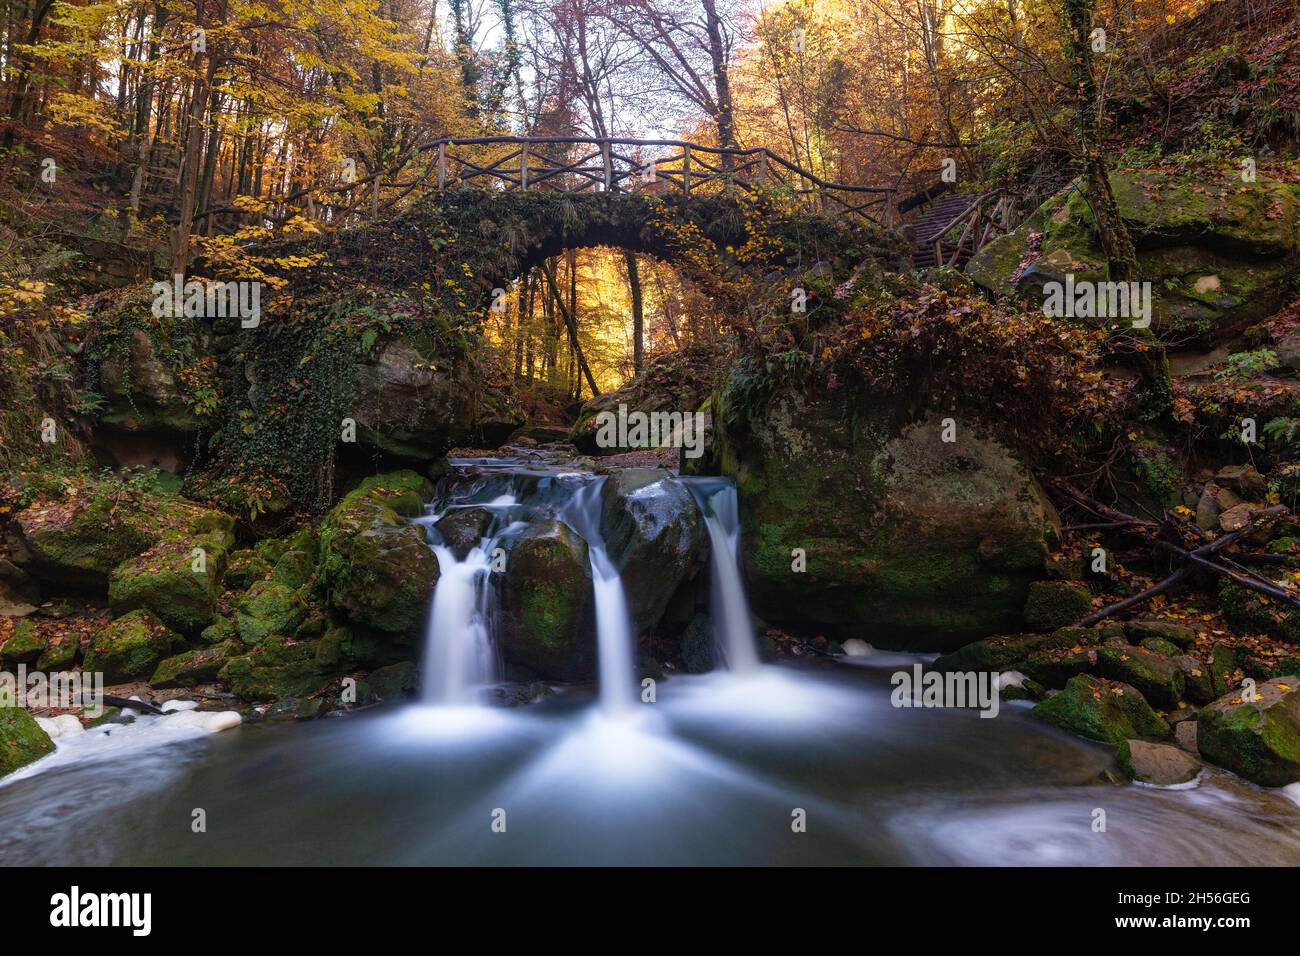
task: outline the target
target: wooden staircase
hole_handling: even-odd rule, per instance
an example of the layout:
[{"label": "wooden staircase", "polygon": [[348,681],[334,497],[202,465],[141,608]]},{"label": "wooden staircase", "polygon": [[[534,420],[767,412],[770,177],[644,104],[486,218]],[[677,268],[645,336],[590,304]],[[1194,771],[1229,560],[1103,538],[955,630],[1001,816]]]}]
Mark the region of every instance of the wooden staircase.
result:
[{"label": "wooden staircase", "polygon": [[939,267],[962,268],[989,239],[1011,231],[1017,218],[1014,204],[1008,195],[997,191],[980,195],[972,193],[943,192],[936,186],[899,203],[899,212],[921,211],[908,223],[913,234],[912,259],[917,270]]}]

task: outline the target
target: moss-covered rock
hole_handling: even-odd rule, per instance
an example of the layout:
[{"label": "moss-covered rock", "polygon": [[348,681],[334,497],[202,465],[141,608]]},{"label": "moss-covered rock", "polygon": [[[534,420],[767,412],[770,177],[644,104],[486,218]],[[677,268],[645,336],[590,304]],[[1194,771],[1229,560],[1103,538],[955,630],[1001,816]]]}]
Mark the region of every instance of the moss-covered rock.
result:
[{"label": "moss-covered rock", "polygon": [[1115,638],[1123,632],[1113,623],[1094,628],[1065,627],[1048,634],[1019,634],[994,637],[971,643],[936,659],[932,665],[934,669],[945,671],[1021,671],[1027,673],[1039,655],[1067,655]]},{"label": "moss-covered rock", "polygon": [[217,600],[221,592],[230,537],[218,534],[207,534],[194,537],[169,533],[164,539],[140,555],[118,565],[109,578],[109,597],[114,613],[120,615],[132,610],[143,608],[152,611],[170,628],[184,634],[195,634],[211,624],[215,617]]},{"label": "moss-covered rock", "polygon": [[1084,617],[1092,611],[1092,596],[1087,586],[1079,582],[1059,581],[1037,581],[1030,585],[1024,611],[1025,622],[1028,626],[1048,630],[1067,626]]},{"label": "moss-covered rock", "polygon": [[1209,664],[1191,655],[1181,654],[1173,659],[1183,674],[1184,694],[1187,700],[1199,706],[1209,703],[1217,696]]},{"label": "moss-covered rock", "polygon": [[458,560],[462,560],[474,547],[479,547],[495,517],[491,510],[483,507],[456,508],[439,519],[435,526],[445,545],[449,547]]},{"label": "moss-covered rock", "polygon": [[238,644],[228,643],[188,651],[168,658],[160,662],[149,680],[151,686],[159,689],[185,687],[214,682],[226,661],[238,651]]},{"label": "moss-covered rock", "polygon": [[[1300,187],[1263,176],[1244,185],[1235,166],[1216,171],[1149,169],[1112,171],[1110,181],[1121,213],[1138,249],[1138,280],[1153,283],[1153,329],[1177,334],[1183,339],[1219,339],[1273,312],[1286,303],[1300,245],[1297,211],[1300,207]],[[1010,235],[991,240],[966,267],[977,283],[1001,294],[1023,294],[1041,300],[1045,282],[1062,282],[1069,273],[1078,281],[1105,281],[1108,277],[1107,259],[1097,239],[1090,208],[1080,191],[1071,186],[1047,201]]]},{"label": "moss-covered rock", "polygon": [[232,533],[233,519],[228,515],[195,505],[173,494],[151,493],[139,489],[115,490],[106,486],[89,490],[87,497],[32,506],[15,515],[15,560],[36,575],[65,587],[71,584],[106,589],[111,572],[121,563],[139,555],[167,537],[192,541],[214,535],[221,538]]},{"label": "moss-covered rock", "polygon": [[15,623],[12,633],[0,645],[0,665],[32,664],[40,657],[46,646],[46,642],[39,632],[33,620],[21,619]]},{"label": "moss-covered rock", "polygon": [[649,634],[657,627],[676,589],[697,570],[701,558],[705,533],[695,500],[684,486],[659,469],[629,469],[610,476],[603,487],[602,531],[609,557],[620,573],[635,634]]},{"label": "moss-covered rock", "polygon": [[87,673],[103,672],[106,684],[114,684],[145,679],[152,675],[157,666],[181,642],[181,638],[152,613],[144,609],[131,612],[111,622],[99,631],[86,648],[83,671]]},{"label": "moss-covered rock", "polygon": [[592,581],[586,542],[559,520],[537,521],[518,537],[509,554],[501,595],[500,642],[506,661],[522,666],[544,679],[586,680],[595,674],[596,652]]},{"label": "moss-covered rock", "polygon": [[1168,723],[1153,711],[1139,691],[1129,685],[1084,675],[1070,678],[1064,689],[1040,702],[1032,710],[1033,716],[1085,738],[1115,746],[1121,767],[1129,770],[1129,740],[1133,738],[1165,738],[1171,733]]},{"label": "moss-covered rock", "polygon": [[379,668],[369,674],[357,684],[357,703],[362,706],[378,702],[390,702],[414,695],[418,686],[419,678],[418,668],[413,662],[405,661]]},{"label": "moss-covered rock", "polygon": [[265,700],[283,697],[301,697],[318,693],[331,682],[333,676],[316,663],[316,644],[312,642],[293,642],[278,635],[274,635],[247,653],[229,658],[218,672],[219,679],[227,683],[234,694],[246,700]]},{"label": "moss-covered rock", "polygon": [[1104,645],[1096,649],[1096,662],[1094,668],[1096,674],[1136,687],[1146,699],[1158,706],[1168,708],[1176,707],[1184,692],[1184,675],[1176,660],[1146,648]]},{"label": "moss-covered rock", "polygon": [[329,605],[352,622],[382,631],[413,634],[423,622],[438,575],[438,562],[420,529],[402,519],[420,514],[433,489],[427,480],[414,472],[404,471],[368,479],[342,499],[321,524],[318,578]]},{"label": "moss-covered rock", "polygon": [[234,626],[240,641],[247,645],[260,644],[272,635],[290,636],[306,617],[308,610],[307,605],[297,591],[275,581],[264,581],[253,585],[240,601],[236,609]]},{"label": "moss-covered rock", "polygon": [[26,710],[18,707],[0,707],[0,778],[54,751],[55,745],[49,736]]},{"label": "moss-covered rock", "polygon": [[1145,640],[1153,638],[1167,641],[1181,648],[1188,648],[1196,642],[1197,634],[1192,628],[1175,622],[1148,620],[1146,621],[1130,621],[1123,624],[1125,636],[1131,641],[1140,644]]},{"label": "moss-covered rock", "polygon": [[1200,752],[1205,758],[1254,782],[1269,786],[1283,786],[1300,780],[1300,692],[1300,677],[1286,676],[1257,685],[1255,700],[1247,700],[1235,692],[1224,696],[1202,709],[1197,719],[1197,742]]},{"label": "moss-covered rock", "polygon": [[44,649],[36,663],[36,668],[41,671],[50,672],[70,669],[75,663],[81,649],[80,637],[76,630],[51,634],[46,641]]},{"label": "moss-covered rock", "polygon": [[963,419],[953,443],[941,440],[943,425],[939,415],[917,416],[902,404],[811,400],[784,394],[756,407],[744,398],[740,381],[734,377],[714,399],[714,424],[722,472],[736,480],[741,505],[745,561],[755,613],[770,624],[810,627],[862,637],[884,647],[950,647],[994,633],[1019,630],[1028,585],[1041,575],[1049,538],[1055,538],[1056,515],[1037,483],[1014,455],[976,423]]},{"label": "moss-covered rock", "polygon": [[273,570],[273,564],[264,559],[256,549],[249,548],[233,552],[229,555],[224,580],[225,587],[235,591],[245,591],[255,583],[267,579]]}]

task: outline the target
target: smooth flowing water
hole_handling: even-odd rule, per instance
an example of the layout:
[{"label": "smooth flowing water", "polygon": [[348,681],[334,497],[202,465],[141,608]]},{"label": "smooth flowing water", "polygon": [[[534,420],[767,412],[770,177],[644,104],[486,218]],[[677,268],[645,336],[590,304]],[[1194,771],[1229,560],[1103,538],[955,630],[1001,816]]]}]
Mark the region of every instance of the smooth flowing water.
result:
[{"label": "smooth flowing water", "polygon": [[679,478],[688,487],[700,508],[710,540],[712,556],[710,601],[716,649],[723,666],[740,675],[751,675],[757,672],[760,665],[749,608],[741,575],[740,558],[740,527],[738,501],[735,485],[728,480],[715,478]]},{"label": "smooth flowing water", "polygon": [[[304,723],[247,725],[210,736],[171,716],[103,726],[59,743],[57,752],[0,781],[0,865],[447,864],[764,864],[1293,865],[1300,860],[1300,805],[1211,768],[1189,787],[1099,786],[1111,752],[1031,719],[1025,703],[1004,704],[995,720],[969,710],[892,707],[890,675],[922,658],[890,653],[804,665],[759,665],[738,560],[739,525],[734,487],[714,479],[687,479],[703,513],[712,545],[715,636],[729,671],[660,680],[653,702],[637,697],[626,598],[599,529],[603,478],[522,463],[484,461],[474,476],[446,486],[424,519],[442,574],[430,613],[423,702]],[[566,521],[588,544],[599,627],[599,699],[582,686],[513,710],[478,705],[477,689],[495,678],[493,558],[541,517]],[[195,806],[207,810],[208,832],[196,836],[190,827]],[[461,511],[473,533],[440,521]],[[1107,832],[1093,832],[1096,808],[1107,811]]]},{"label": "smooth flowing water", "polygon": [[[299,724],[246,726],[215,735],[155,742],[45,766],[0,786],[0,864],[807,864],[1282,865],[1300,861],[1300,808],[1281,795],[1211,770],[1192,790],[1093,784],[1108,751],[1034,721],[1020,705],[1008,705],[991,721],[972,711],[893,708],[888,675],[910,659],[881,654],[883,664],[766,667],[750,681],[723,674],[662,680],[656,704],[637,704],[640,719],[609,720],[592,697],[574,690],[522,709],[397,707]],[[191,832],[193,807],[207,809],[208,833]],[[1107,833],[1092,832],[1093,810],[1107,810]],[[806,812],[807,832],[792,832],[794,811]],[[504,811],[505,833],[491,829],[496,810]]]},{"label": "smooth flowing water", "polygon": [[587,544],[592,576],[596,621],[599,682],[601,704],[608,716],[626,716],[637,704],[633,634],[621,576],[607,554],[601,527],[604,476],[585,482],[576,492],[564,515],[569,524],[581,535]]}]

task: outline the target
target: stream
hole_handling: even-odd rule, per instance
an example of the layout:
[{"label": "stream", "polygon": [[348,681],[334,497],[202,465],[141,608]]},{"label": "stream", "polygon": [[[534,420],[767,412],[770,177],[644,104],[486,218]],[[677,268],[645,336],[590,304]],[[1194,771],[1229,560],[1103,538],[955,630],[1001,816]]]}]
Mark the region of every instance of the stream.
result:
[{"label": "stream", "polygon": [[[1027,703],[1005,702],[995,720],[972,710],[893,707],[890,676],[926,658],[898,653],[766,665],[759,661],[738,562],[739,521],[734,487],[719,479],[681,479],[699,506],[711,544],[711,609],[719,670],[661,679],[651,702],[638,692],[626,594],[600,528],[602,477],[507,461],[444,493],[420,520],[440,563],[440,580],[429,612],[421,699],[302,723],[260,723],[210,735],[177,718],[142,716],[130,724],[101,726],[60,743],[57,752],[0,781],[0,865],[237,865],[677,864],[1286,865],[1300,857],[1300,808],[1282,791],[1267,791],[1211,768],[1191,784],[1171,788],[1098,784],[1111,751],[1035,721]],[[525,707],[488,707],[481,692],[502,676],[493,632],[499,615],[491,564],[533,521],[561,520],[587,542],[597,633],[599,683],[570,685]],[[444,540],[442,519],[459,511],[475,522],[470,540]]]}]

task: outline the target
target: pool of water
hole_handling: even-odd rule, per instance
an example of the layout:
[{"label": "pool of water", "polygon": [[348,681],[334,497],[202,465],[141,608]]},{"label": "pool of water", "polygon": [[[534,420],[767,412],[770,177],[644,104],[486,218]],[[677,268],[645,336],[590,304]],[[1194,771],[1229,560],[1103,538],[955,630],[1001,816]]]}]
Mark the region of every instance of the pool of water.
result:
[{"label": "pool of water", "polygon": [[[1285,797],[1212,770],[1183,790],[1096,784],[1109,752],[1034,721],[1021,705],[1007,705],[991,720],[970,711],[892,708],[889,680],[899,655],[855,665],[768,666],[749,679],[720,674],[662,680],[655,704],[641,704],[630,719],[609,719],[591,696],[576,689],[518,709],[391,707],[307,723],[250,725],[213,735],[126,737],[116,747],[91,739],[0,783],[0,864],[220,865],[225,864],[802,864],[1259,865],[1300,863],[1300,808]],[[194,832],[195,810],[202,810],[207,832]],[[1106,832],[1094,832],[1097,809],[1105,812]]]}]

